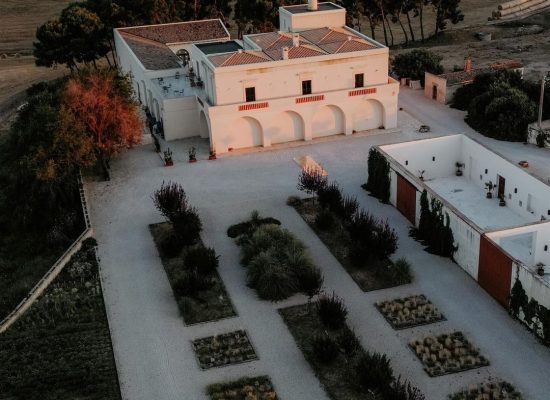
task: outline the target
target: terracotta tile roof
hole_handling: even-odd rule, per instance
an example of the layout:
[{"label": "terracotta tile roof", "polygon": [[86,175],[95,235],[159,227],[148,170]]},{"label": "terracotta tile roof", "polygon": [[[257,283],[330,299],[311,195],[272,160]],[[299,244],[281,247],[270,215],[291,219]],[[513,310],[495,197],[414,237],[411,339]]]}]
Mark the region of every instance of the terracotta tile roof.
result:
[{"label": "terracotta tile roof", "polygon": [[280,34],[277,32],[271,32],[269,33],[253,35],[248,35],[249,40],[250,39],[261,48],[263,49],[268,48],[274,44],[280,38]]},{"label": "terracotta tile roof", "polygon": [[121,36],[125,41],[146,69],[151,70],[159,70],[180,68],[179,59],[166,45],[150,40],[146,39],[123,32],[120,32]]},{"label": "terracotta tile roof", "polygon": [[208,20],[184,22],[165,24],[123,28],[119,28],[118,31],[128,33],[163,44],[176,43],[196,42],[210,40],[230,38],[221,20],[217,19]]},{"label": "terracotta tile roof", "polygon": [[322,27],[324,28],[319,28],[300,32],[300,35],[309,41],[313,43],[318,43],[329,34],[332,30],[326,27]]},{"label": "terracotta tile roof", "polygon": [[353,37],[356,38],[356,36],[351,34],[351,32],[347,33],[335,31],[336,30],[331,30],[331,32],[330,32],[318,42],[315,44],[323,44],[327,43],[340,42],[348,40],[349,37]]},{"label": "terracotta tile roof", "polygon": [[[288,59],[292,59],[310,57],[322,55],[327,54],[317,48],[317,49],[311,46],[305,45],[301,45],[294,47],[289,47]],[[283,59],[283,52],[282,48],[276,48],[268,52],[266,49],[265,53],[272,59],[275,60],[279,60]]]},{"label": "terracotta tile roof", "polygon": [[375,48],[375,46],[365,41],[354,39],[350,39],[352,40],[348,40],[323,44],[319,44],[319,47],[329,53],[334,54],[359,51],[369,50]]},{"label": "terracotta tile roof", "polygon": [[271,61],[269,57],[262,52],[257,51],[253,52],[249,51],[243,51],[209,56],[209,60],[217,67],[232,66],[250,64]]}]

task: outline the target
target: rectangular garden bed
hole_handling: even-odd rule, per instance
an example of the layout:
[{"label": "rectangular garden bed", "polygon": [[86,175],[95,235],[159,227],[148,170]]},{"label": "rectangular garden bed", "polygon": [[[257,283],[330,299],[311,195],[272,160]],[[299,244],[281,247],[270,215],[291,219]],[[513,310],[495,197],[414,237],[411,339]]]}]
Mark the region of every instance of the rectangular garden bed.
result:
[{"label": "rectangular garden bed", "polygon": [[239,400],[249,400],[253,399],[264,400],[278,400],[278,397],[268,376],[257,376],[259,377],[243,378],[236,381],[211,385],[207,388],[207,392],[211,399],[212,400],[220,400],[224,399]]},{"label": "rectangular garden bed", "polygon": [[464,336],[461,332],[456,332],[449,334],[443,334],[436,336],[429,336],[424,338],[411,341],[408,345],[421,361],[424,365],[424,369],[430,377],[434,377],[463,371],[483,367],[489,365],[489,361],[483,356],[479,352]]},{"label": "rectangular garden bed", "polygon": [[216,367],[220,367],[232,364],[242,363],[257,359],[257,356],[245,330],[239,330],[233,332],[197,339],[192,342],[199,366],[204,370]]},{"label": "rectangular garden bed", "polygon": [[523,398],[521,394],[510,383],[503,381],[498,381],[494,382],[490,381],[486,381],[469,387],[469,388],[448,396],[450,400],[465,400],[480,399],[503,400],[522,400]]},{"label": "rectangular garden bed", "polygon": [[[179,309],[186,324],[190,325],[203,322],[207,322],[235,316],[236,313],[220,276],[216,270],[211,276],[212,285],[208,289],[202,290],[192,296],[179,296],[174,292]],[[163,252],[161,244],[168,236],[172,235],[173,231],[171,224],[168,222],[164,222],[150,225],[149,227],[164,267],[173,290],[178,276],[178,272],[183,268],[186,249],[185,247],[176,257],[169,257]]]},{"label": "rectangular garden bed", "polygon": [[395,330],[404,329],[416,326],[429,324],[445,320],[445,318],[433,304],[423,295],[416,295],[377,303],[374,305]]},{"label": "rectangular garden bed", "polygon": [[105,310],[97,260],[95,254],[94,241],[88,239],[43,294],[7,331],[0,335],[0,399],[35,399],[48,400],[71,399],[89,399],[116,400],[120,399],[120,392],[107,317]]},{"label": "rectangular garden bed", "polygon": [[303,199],[296,202],[292,205],[304,220],[317,235],[352,278],[363,291],[369,291],[383,289],[398,286],[402,284],[410,283],[410,280],[403,282],[394,282],[388,272],[388,266],[392,265],[392,261],[388,259],[379,261],[377,260],[370,260],[364,267],[360,268],[353,265],[348,256],[351,245],[351,241],[348,233],[343,226],[341,220],[337,219],[337,223],[330,228],[325,230],[319,229],[315,223],[315,220],[321,209],[318,203],[313,203],[312,199]]},{"label": "rectangular garden bed", "polygon": [[[354,382],[349,381],[352,375],[350,370],[352,362],[341,354],[332,363],[328,364],[320,362],[312,353],[312,349],[310,343],[311,338],[317,335],[323,335],[327,334],[334,338],[336,338],[344,333],[350,333],[350,328],[346,325],[337,330],[327,330],[320,320],[315,310],[315,306],[299,305],[281,309],[280,308],[279,312],[294,338],[298,346],[301,350],[331,399],[336,400],[372,400],[376,398],[369,393],[361,389],[361,387]],[[360,347],[354,357],[359,357],[364,354],[364,350]]]}]

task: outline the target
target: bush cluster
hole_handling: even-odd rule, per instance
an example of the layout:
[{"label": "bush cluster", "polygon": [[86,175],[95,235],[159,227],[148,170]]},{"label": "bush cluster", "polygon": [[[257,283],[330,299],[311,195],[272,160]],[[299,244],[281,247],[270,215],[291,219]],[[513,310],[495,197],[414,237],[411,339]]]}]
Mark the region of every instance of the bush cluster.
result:
[{"label": "bush cluster", "polygon": [[173,285],[173,289],[177,297],[196,297],[200,292],[211,289],[214,285],[213,275],[216,271],[219,263],[219,256],[217,256],[213,248],[208,248],[200,244],[186,250],[182,267],[177,271]]},{"label": "bush cluster", "polygon": [[281,223],[277,219],[270,217],[264,218],[260,218],[258,211],[253,211],[250,220],[233,225],[229,227],[227,231],[227,235],[231,238],[236,238],[242,235],[251,235],[259,226],[264,225],[280,225]]},{"label": "bush cluster", "polygon": [[[539,101],[540,91],[540,84],[522,79],[519,73],[509,70],[500,70],[477,75],[472,83],[458,89],[453,98],[452,107],[468,111],[466,122],[486,136],[509,141],[526,141],[527,125],[536,120],[536,105]],[[550,118],[550,93],[546,93],[544,101],[543,118]],[[550,83],[545,87],[550,90]]]},{"label": "bush cluster", "polygon": [[[311,297],[319,293],[323,283],[323,279],[319,270],[313,263],[307,253],[304,245],[287,230],[275,224],[262,224],[250,223],[256,228],[238,236],[237,242],[241,247],[241,263],[247,267],[247,282],[250,287],[256,289],[260,298],[273,301],[279,301],[287,298],[296,293],[301,292]],[[257,212],[252,215],[257,217]]]},{"label": "bush cluster", "polygon": [[389,164],[385,157],[375,148],[370,148],[368,160],[368,178],[367,182],[364,186],[364,189],[370,192],[372,196],[377,198],[384,203],[388,203],[390,195],[390,169]]},{"label": "bush cluster", "polygon": [[322,295],[317,302],[317,312],[321,321],[327,328],[335,330],[344,326],[348,312],[346,307],[342,300],[334,292],[332,296]]},{"label": "bush cluster", "polygon": [[202,223],[196,209],[189,204],[186,193],[180,184],[173,182],[163,182],[160,189],[156,190],[153,194],[152,198],[155,206],[166,219],[171,222],[174,230],[175,238],[171,238],[167,239],[167,243],[161,246],[167,255],[171,254],[174,256],[178,254],[182,247],[194,244],[199,240],[202,229]]},{"label": "bush cluster", "polygon": [[352,243],[350,251],[350,260],[357,266],[363,266],[368,259],[372,257],[382,260],[387,258],[397,250],[397,235],[393,229],[389,226],[387,220],[379,220],[366,211],[360,210],[354,215],[352,220],[348,226],[348,230]]}]

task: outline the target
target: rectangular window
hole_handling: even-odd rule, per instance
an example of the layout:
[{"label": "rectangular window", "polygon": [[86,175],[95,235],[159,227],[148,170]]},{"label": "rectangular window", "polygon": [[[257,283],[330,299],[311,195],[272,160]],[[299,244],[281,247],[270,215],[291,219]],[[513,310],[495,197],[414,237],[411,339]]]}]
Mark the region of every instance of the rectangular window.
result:
[{"label": "rectangular window", "polygon": [[246,102],[252,102],[256,101],[256,98],[255,87],[249,87],[245,89],[245,92]]},{"label": "rectangular window", "polygon": [[306,80],[302,81],[302,94],[304,95],[308,95],[312,93],[312,89],[311,80]]},{"label": "rectangular window", "polygon": [[355,88],[359,88],[364,87],[364,74],[362,73],[358,74],[355,74]]}]

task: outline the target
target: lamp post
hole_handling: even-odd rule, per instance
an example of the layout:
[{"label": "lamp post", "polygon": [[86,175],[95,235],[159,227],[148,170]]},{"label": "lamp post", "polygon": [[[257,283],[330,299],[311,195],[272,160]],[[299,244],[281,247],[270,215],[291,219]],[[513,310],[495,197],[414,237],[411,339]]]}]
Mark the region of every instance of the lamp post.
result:
[{"label": "lamp post", "polygon": [[543,111],[544,95],[545,87],[546,83],[550,82],[550,72],[545,72],[542,77],[541,82],[541,87],[539,104],[538,125],[539,131],[542,132],[542,121]]}]

